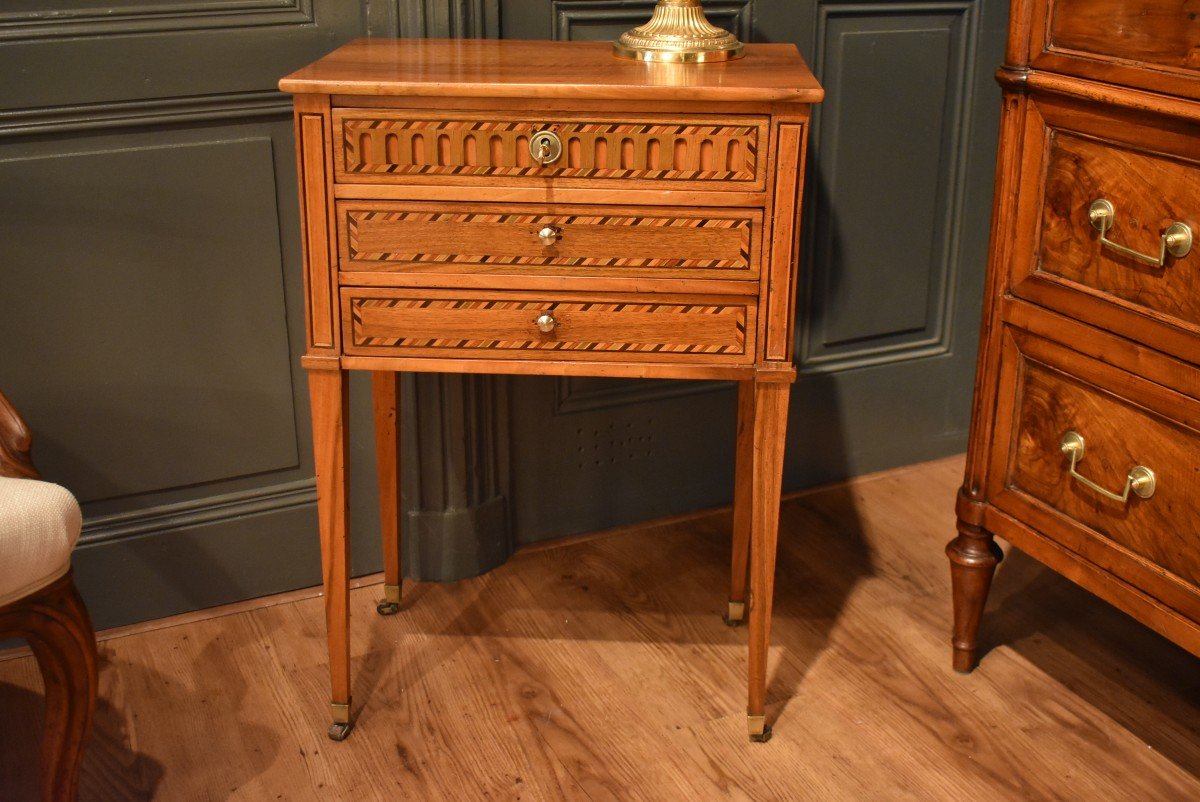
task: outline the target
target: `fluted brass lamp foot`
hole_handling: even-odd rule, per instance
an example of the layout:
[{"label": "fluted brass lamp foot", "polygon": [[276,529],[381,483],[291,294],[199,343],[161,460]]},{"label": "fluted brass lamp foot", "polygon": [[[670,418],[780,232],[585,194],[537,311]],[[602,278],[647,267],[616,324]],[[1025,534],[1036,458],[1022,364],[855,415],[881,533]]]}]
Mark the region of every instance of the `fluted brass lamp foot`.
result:
[{"label": "fluted brass lamp foot", "polygon": [[731,33],[714,26],[706,19],[699,0],[658,0],[651,19],[645,24],[624,33],[613,45],[614,55],[624,58],[658,62],[701,62],[730,60],[744,56],[744,45]]}]

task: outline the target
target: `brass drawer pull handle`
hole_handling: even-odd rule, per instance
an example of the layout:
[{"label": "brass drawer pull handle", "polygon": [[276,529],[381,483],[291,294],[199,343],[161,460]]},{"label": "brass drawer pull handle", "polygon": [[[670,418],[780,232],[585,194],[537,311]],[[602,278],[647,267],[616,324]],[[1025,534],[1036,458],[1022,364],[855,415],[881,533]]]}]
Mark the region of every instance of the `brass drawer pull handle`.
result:
[{"label": "brass drawer pull handle", "polygon": [[559,159],[562,153],[562,142],[558,134],[551,130],[545,129],[535,133],[530,137],[528,146],[530,154],[534,161],[544,166],[551,164]]},{"label": "brass drawer pull handle", "polygon": [[535,321],[537,328],[544,333],[550,333],[557,327],[558,322],[550,312],[544,312]]},{"label": "brass drawer pull handle", "polygon": [[543,245],[549,247],[562,237],[562,229],[552,225],[546,225],[537,232],[537,236]]},{"label": "brass drawer pull handle", "polygon": [[1161,236],[1161,245],[1158,257],[1144,254],[1116,243],[1107,238],[1107,233],[1112,227],[1115,217],[1115,209],[1109,201],[1104,199],[1097,199],[1090,205],[1088,213],[1091,225],[1099,231],[1101,244],[1129,257],[1153,266],[1161,267],[1166,265],[1166,257],[1169,255],[1177,259],[1186,256],[1192,247],[1193,237],[1191,228],[1183,222],[1173,222]]},{"label": "brass drawer pull handle", "polygon": [[1156,489],[1156,476],[1152,470],[1139,464],[1129,471],[1123,491],[1119,494],[1105,489],[1076,471],[1076,465],[1085,455],[1085,442],[1083,437],[1073,431],[1068,431],[1061,436],[1060,447],[1063,454],[1070,457],[1069,475],[1085,486],[1107,498],[1122,503],[1127,502],[1131,491],[1140,498],[1147,499],[1153,495]]}]

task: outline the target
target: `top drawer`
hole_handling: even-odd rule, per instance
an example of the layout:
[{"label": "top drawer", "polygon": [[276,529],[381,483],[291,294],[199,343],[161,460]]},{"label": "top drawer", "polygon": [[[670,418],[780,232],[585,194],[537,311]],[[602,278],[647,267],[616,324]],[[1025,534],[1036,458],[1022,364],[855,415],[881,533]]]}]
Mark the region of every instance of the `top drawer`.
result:
[{"label": "top drawer", "polygon": [[[433,178],[441,185],[536,185],[552,178],[555,185],[567,187],[627,187],[646,182],[662,187],[751,192],[764,191],[767,118],[758,116],[728,117],[675,116],[663,118],[560,114],[543,120],[507,114],[401,111],[334,109],[334,179],[341,183],[429,183]],[[547,165],[537,163],[530,152],[530,137],[543,130],[551,130],[562,144],[561,156]]]},{"label": "top drawer", "polygon": [[1043,0],[1035,4],[1031,49],[1032,63],[1036,67],[1074,74],[1120,84],[1200,98],[1200,2],[1192,0]]}]

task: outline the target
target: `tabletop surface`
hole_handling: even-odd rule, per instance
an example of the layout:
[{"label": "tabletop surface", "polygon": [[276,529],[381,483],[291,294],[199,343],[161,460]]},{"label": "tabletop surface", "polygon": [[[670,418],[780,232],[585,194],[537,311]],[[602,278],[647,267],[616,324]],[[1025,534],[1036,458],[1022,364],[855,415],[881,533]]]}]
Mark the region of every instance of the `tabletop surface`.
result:
[{"label": "tabletop surface", "polygon": [[643,100],[702,100],[716,102],[820,102],[824,93],[793,44],[747,44],[745,57],[734,61],[692,64],[659,64],[616,58],[608,42],[582,42],[452,39],[392,39],[364,38],[349,42],[323,58],[281,79],[279,86],[285,93],[586,99],[591,98]]}]

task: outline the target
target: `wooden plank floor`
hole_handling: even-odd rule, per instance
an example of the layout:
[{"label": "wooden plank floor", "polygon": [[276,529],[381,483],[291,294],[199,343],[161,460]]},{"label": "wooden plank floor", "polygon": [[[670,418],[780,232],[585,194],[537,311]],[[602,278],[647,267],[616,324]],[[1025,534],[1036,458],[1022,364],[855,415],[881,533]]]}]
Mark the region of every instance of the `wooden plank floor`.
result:
[{"label": "wooden plank floor", "polygon": [[[95,736],[84,766],[82,800],[413,800],[1200,799],[1200,661],[1021,554],[1010,552],[994,587],[985,625],[990,650],[978,671],[964,678],[950,671],[948,573],[942,549],[952,532],[953,495],[961,476],[961,457],[875,475],[791,498],[784,504],[769,702],[777,733],[767,745],[749,743],[744,726],[745,630],[722,625],[729,525],[727,512],[524,553],[477,580],[414,586],[400,615],[382,619],[373,612],[378,586],[363,587],[352,594],[356,730],[344,744],[326,740],[326,678],[321,601],[306,598],[109,638],[102,642],[101,698]],[[32,799],[41,687],[31,657],[0,662],[0,800]]]}]

